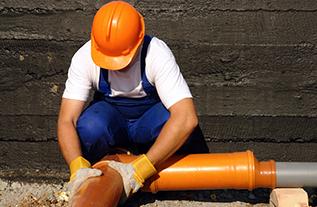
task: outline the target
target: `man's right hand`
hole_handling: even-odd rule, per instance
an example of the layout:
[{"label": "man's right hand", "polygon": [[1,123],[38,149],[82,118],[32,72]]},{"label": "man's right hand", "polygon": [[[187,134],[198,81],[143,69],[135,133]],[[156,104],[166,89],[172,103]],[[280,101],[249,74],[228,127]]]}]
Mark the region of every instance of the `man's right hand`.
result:
[{"label": "man's right hand", "polygon": [[77,191],[81,185],[82,184],[89,178],[92,177],[94,177],[102,175],[102,171],[98,169],[93,169],[91,168],[91,164],[87,160],[80,156],[79,156],[70,163],[70,173],[71,171],[70,181],[68,184],[68,190],[70,193],[70,200],[71,200],[73,196]]},{"label": "man's right hand", "polygon": [[88,168],[82,168],[77,171],[75,176],[68,184],[68,189],[70,197],[70,200],[72,200],[72,198],[74,195],[78,190],[81,185],[89,178],[98,176],[102,175],[102,171],[98,169]]}]

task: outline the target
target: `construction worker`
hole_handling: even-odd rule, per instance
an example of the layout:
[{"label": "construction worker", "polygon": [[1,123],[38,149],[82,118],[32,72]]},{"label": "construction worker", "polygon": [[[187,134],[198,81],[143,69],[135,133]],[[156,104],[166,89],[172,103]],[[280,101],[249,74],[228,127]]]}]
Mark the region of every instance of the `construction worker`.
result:
[{"label": "construction worker", "polygon": [[[198,120],[190,91],[183,77],[172,53],[168,46],[160,39],[146,35],[143,17],[134,7],[124,1],[113,1],[100,8],[94,17],[90,41],[83,45],[75,54],[72,59],[61,104],[58,122],[58,141],[63,155],[70,168],[70,185],[73,192],[89,177],[101,175],[101,170],[91,169],[91,164],[96,162],[117,147],[124,148],[140,155],[135,162],[127,164],[112,161],[109,165],[120,173],[124,182],[125,195],[128,196],[138,191],[146,179],[156,173],[156,167],[174,153],[202,153],[209,152],[198,124]],[[91,89],[95,90],[94,98],[87,108],[83,110]]]}]

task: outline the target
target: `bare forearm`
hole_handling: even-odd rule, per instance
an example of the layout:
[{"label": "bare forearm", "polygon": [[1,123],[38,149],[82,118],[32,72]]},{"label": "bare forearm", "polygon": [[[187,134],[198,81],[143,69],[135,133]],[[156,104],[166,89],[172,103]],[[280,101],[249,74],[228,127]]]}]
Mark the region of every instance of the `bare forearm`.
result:
[{"label": "bare forearm", "polygon": [[197,124],[196,120],[192,121],[193,120],[181,119],[171,117],[166,123],[162,129],[157,139],[153,145],[148,152],[147,156],[152,162],[156,166],[157,166],[172,155],[182,146],[189,136]]},{"label": "bare forearm", "polygon": [[68,164],[77,157],[81,155],[80,141],[77,134],[75,125],[82,110],[85,102],[63,98],[61,104],[58,122],[57,132],[58,136],[58,142],[62,153],[65,160]]},{"label": "bare forearm", "polygon": [[69,166],[70,162],[79,156],[81,156],[81,152],[80,143],[74,124],[71,122],[64,121],[59,121],[58,126],[58,142],[62,153],[64,158]]}]

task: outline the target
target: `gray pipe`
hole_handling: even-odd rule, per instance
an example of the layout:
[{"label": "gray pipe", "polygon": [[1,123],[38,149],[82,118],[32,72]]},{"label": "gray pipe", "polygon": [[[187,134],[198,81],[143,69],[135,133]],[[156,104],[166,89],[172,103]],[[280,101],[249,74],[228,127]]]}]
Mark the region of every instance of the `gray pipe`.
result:
[{"label": "gray pipe", "polygon": [[316,187],[317,185],[317,162],[276,162],[276,171],[277,187]]}]

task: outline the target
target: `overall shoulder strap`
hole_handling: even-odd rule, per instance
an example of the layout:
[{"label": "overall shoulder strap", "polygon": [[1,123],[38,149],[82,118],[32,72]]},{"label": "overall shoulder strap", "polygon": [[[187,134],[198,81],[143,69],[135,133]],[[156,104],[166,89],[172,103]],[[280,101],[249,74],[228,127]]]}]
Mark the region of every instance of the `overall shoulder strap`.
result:
[{"label": "overall shoulder strap", "polygon": [[145,75],[145,59],[147,54],[147,50],[150,43],[152,39],[152,37],[148,35],[145,35],[144,38],[141,54],[141,71],[142,77],[144,73]]},{"label": "overall shoulder strap", "polygon": [[146,35],[145,34],[144,41],[141,53],[141,73],[142,85],[145,92],[150,96],[158,97],[157,96],[157,92],[155,87],[151,85],[146,76],[145,70],[146,66],[146,65],[145,61],[148,49],[148,47],[153,37]]},{"label": "overall shoulder strap", "polygon": [[99,90],[105,94],[103,95],[109,95],[111,92],[110,86],[108,80],[108,70],[106,69],[100,68],[99,86]]}]

